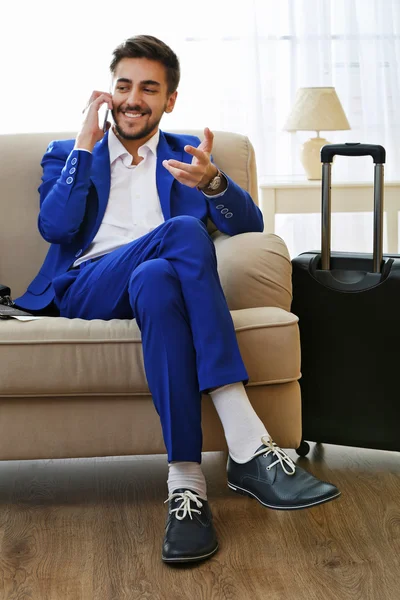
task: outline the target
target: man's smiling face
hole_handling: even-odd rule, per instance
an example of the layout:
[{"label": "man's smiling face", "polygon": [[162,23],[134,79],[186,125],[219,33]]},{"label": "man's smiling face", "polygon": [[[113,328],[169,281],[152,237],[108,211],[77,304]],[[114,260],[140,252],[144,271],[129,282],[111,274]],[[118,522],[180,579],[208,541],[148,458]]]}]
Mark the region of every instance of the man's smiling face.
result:
[{"label": "man's smiling face", "polygon": [[143,144],[155,134],[164,112],[172,112],[178,92],[169,93],[167,84],[165,67],[161,63],[144,58],[124,58],[118,63],[113,76],[113,87],[112,91],[113,103],[112,113],[115,124],[115,132],[124,140],[143,140]]}]

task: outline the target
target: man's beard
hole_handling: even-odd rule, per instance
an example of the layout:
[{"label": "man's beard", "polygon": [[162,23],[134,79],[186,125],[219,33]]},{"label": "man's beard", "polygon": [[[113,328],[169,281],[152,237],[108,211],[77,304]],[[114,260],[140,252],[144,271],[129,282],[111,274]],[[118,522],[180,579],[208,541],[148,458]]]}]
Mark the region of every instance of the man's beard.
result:
[{"label": "man's beard", "polygon": [[[118,136],[125,140],[134,140],[141,139],[149,135],[159,124],[161,120],[164,110],[162,112],[158,119],[151,120],[151,113],[145,113],[150,115],[150,119],[148,120],[147,124],[143,126],[140,130],[134,133],[127,133],[119,126],[115,117],[115,112],[113,109],[112,113],[115,129]],[[134,111],[138,111],[141,109],[136,107],[132,109],[124,109],[128,111],[130,110]],[[122,112],[120,109],[116,112]],[[165,110],[166,104],[164,108]]]}]

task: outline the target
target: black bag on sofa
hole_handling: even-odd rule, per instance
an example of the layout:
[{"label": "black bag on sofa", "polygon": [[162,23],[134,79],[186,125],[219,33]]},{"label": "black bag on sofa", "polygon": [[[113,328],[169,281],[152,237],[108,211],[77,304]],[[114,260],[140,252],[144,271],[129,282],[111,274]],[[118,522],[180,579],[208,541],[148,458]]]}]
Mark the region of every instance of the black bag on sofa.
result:
[{"label": "black bag on sofa", "polygon": [[21,310],[16,307],[11,297],[11,291],[9,287],[0,284],[0,319],[6,319],[18,316],[32,316],[32,314]]},{"label": "black bag on sofa", "polygon": [[[298,316],[301,342],[301,381],[304,440],[344,445],[400,451],[400,255],[382,255],[383,219],[383,174],[386,150],[381,146],[358,144],[325,145],[320,152],[323,165],[322,188],[322,252],[306,252],[293,259],[293,295],[292,312]],[[350,156],[372,155],[375,166],[374,193],[374,237],[373,256],[365,254],[330,252],[331,180],[331,164],[335,154]],[[303,444],[303,455],[307,453],[307,444]]]}]

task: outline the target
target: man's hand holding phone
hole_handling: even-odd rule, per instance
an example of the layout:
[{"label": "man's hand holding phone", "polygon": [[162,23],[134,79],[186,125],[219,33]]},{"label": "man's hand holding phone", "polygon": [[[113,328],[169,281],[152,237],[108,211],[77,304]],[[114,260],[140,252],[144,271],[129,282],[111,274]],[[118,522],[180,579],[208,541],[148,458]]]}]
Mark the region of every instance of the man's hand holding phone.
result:
[{"label": "man's hand holding phone", "polygon": [[[108,129],[109,123],[107,122],[108,110],[112,110],[113,107],[111,94],[106,92],[94,91],[91,96],[87,105],[84,111],[84,119],[80,130],[76,139],[75,148],[80,148],[92,151],[96,143],[102,139],[106,130]],[[99,124],[99,110],[105,103],[107,107],[104,123]]]}]

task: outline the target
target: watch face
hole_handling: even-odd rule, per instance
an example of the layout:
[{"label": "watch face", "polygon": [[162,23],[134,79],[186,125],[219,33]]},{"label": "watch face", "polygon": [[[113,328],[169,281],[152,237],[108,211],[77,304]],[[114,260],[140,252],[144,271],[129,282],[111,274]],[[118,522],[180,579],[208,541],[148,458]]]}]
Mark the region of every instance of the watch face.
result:
[{"label": "watch face", "polygon": [[209,187],[213,190],[217,189],[220,185],[221,181],[221,177],[218,175],[210,182]]}]

